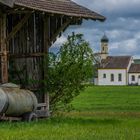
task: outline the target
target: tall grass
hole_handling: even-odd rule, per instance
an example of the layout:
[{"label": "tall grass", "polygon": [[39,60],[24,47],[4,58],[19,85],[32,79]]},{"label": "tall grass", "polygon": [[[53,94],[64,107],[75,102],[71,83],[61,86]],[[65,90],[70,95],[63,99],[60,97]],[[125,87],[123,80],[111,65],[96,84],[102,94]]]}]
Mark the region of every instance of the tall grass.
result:
[{"label": "tall grass", "polygon": [[76,98],[72,103],[75,109],[74,111],[67,113],[62,113],[61,116],[54,117],[50,119],[43,120],[39,120],[39,122],[26,123],[22,122],[15,122],[11,123],[7,122],[0,122],[0,140],[140,140],[140,95],[139,90],[140,92],[140,87],[88,87],[85,91],[81,93],[81,95]]}]

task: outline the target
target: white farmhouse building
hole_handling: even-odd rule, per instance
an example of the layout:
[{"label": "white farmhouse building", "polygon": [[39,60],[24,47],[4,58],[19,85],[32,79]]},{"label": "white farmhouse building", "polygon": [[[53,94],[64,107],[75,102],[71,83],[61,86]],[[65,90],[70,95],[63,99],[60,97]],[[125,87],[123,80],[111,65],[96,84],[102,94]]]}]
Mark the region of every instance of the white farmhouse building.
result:
[{"label": "white farmhouse building", "polygon": [[96,81],[97,81],[97,85],[140,85],[140,64],[135,64],[132,56],[108,56],[108,43],[109,41],[105,34],[101,40],[101,52],[97,54],[100,56],[100,66],[98,69],[98,77]]},{"label": "white farmhouse building", "polygon": [[129,80],[129,84],[136,84],[140,85],[140,64],[131,64],[131,66],[128,73],[129,77],[128,76]]}]

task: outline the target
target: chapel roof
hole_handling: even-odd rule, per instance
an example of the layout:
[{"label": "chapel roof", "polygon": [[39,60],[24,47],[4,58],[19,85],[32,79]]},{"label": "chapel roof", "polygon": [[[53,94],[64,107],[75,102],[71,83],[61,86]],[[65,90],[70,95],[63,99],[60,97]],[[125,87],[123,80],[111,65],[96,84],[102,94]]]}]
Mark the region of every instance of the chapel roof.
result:
[{"label": "chapel roof", "polygon": [[131,65],[131,66],[129,70],[129,73],[140,73],[140,64],[134,64],[136,63],[132,64]]},{"label": "chapel roof", "polygon": [[131,59],[131,56],[108,56],[107,58],[102,60],[101,63],[101,67],[99,68],[104,69],[126,69],[128,66]]}]

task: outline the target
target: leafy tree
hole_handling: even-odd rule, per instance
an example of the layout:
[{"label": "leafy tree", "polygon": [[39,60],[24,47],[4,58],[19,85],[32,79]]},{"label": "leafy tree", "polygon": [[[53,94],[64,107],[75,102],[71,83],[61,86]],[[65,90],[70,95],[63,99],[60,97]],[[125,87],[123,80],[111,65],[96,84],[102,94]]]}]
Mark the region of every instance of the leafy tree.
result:
[{"label": "leafy tree", "polygon": [[50,66],[49,67],[47,73],[48,76],[46,77],[45,84],[47,85],[45,90],[50,93],[50,106],[52,111],[59,109],[63,107],[66,108],[69,103],[73,100],[73,98],[79,95],[80,91],[84,89],[84,83],[88,81],[93,75],[93,54],[88,42],[85,41],[82,34],[75,34],[73,33],[72,35],[68,37],[67,42],[62,45],[59,52],[57,54],[51,53],[49,55],[49,62],[45,63]]}]

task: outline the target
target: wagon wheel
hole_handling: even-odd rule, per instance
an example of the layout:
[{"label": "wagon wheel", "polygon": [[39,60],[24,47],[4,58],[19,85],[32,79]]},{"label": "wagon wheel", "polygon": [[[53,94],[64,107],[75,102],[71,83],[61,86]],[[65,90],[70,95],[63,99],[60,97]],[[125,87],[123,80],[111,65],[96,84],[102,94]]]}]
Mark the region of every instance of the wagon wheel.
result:
[{"label": "wagon wheel", "polygon": [[38,118],[36,114],[32,112],[28,113],[25,113],[23,116],[23,121],[31,122],[32,121],[38,121]]}]

